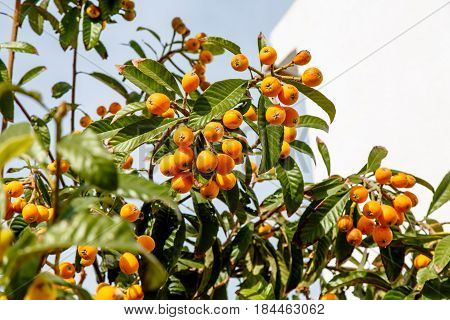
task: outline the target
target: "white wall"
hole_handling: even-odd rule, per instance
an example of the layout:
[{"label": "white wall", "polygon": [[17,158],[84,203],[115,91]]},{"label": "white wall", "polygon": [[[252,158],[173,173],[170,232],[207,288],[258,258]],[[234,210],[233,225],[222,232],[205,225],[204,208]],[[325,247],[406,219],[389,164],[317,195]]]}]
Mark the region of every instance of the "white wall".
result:
[{"label": "white wall", "polygon": [[[395,0],[349,0],[343,1],[309,0],[296,0],[271,34],[271,43],[278,51],[281,60],[294,49],[309,49],[313,57],[310,65],[319,67],[323,72],[325,81],[319,89],[336,104],[337,115],[329,134],[314,130],[310,131],[311,142],[318,135],[327,143],[332,159],[332,173],[347,175],[357,171],[365,161],[373,145],[384,145],[390,152],[382,165],[412,173],[429,181],[436,187],[450,167],[450,144],[449,140],[450,108],[450,38],[448,34],[450,27],[450,1]],[[419,218],[427,211],[432,194],[422,187],[418,186],[412,189],[419,197],[420,204],[415,213]],[[307,112],[328,120],[326,114],[311,102],[307,100]],[[327,175],[323,164],[319,162],[315,177],[318,181]],[[450,220],[444,212],[449,210],[448,204],[431,216]],[[442,8],[423,21],[419,22],[438,8]]]}]

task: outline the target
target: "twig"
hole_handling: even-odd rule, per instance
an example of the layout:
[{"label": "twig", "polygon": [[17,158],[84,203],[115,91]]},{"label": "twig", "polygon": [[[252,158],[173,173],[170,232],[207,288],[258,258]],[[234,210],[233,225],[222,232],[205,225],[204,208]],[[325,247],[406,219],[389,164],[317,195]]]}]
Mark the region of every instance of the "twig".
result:
[{"label": "twig", "polygon": [[73,53],[72,74],[72,80],[71,101],[71,131],[72,133],[75,129],[75,98],[76,90],[77,70],[77,46],[75,46]]}]

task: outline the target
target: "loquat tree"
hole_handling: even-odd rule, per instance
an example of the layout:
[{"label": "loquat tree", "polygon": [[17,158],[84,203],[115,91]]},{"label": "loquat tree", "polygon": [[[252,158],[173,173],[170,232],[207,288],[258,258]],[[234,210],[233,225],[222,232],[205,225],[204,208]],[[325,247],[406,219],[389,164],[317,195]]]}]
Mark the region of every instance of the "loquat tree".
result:
[{"label": "loquat tree", "polygon": [[[297,136],[305,128],[327,131],[336,114],[335,105],[315,88],[324,80],[319,68],[308,66],[312,54],[303,49],[287,65],[277,65],[277,51],[260,35],[257,40],[260,65],[254,66],[236,43],[200,32],[194,37],[180,17],[172,20],[172,36],[167,43],[151,29],[140,27],[136,31],[146,31],[162,45],[159,51],[146,43],[156,58],[151,58],[136,40],[128,42],[139,57],[116,66],[120,77],[136,89],[131,92],[117,79],[97,71],[89,74],[120,94],[125,103],[105,101],[110,107],[99,106],[95,115],[84,114],[80,121],[81,131],[75,131],[75,112],[83,112],[76,102],[76,90],[78,37],[81,31],[85,50],[93,49],[106,60],[108,51],[99,38],[118,14],[131,21],[136,15],[132,0],[41,0],[17,0],[13,22],[12,42],[0,43],[0,50],[10,50],[8,65],[0,60],[0,110],[3,116],[0,152],[1,181],[4,192],[0,194],[0,296],[9,299],[227,299],[234,279],[236,299],[344,299],[352,297],[363,299],[448,299],[450,295],[450,236],[442,229],[446,223],[428,217],[450,199],[450,172],[435,189],[424,180],[398,169],[381,167],[388,151],[383,147],[374,147],[360,170],[349,176],[330,175],[330,157],[326,144],[318,138],[315,144],[330,176],[321,182],[305,181],[297,158],[308,157],[316,163],[314,150]],[[16,40],[19,27],[27,21],[38,35],[42,34],[44,22],[48,21],[58,35],[62,50],[73,50],[73,84],[59,82],[52,87],[53,96],[59,98],[71,91],[71,100],[49,110],[36,92],[22,87],[46,68],[33,68],[17,82],[13,82],[14,53],[37,53],[34,45]],[[214,56],[230,54],[230,67],[236,71],[236,78],[208,83],[205,73]],[[419,200],[411,190],[417,183],[433,192],[433,198],[424,219],[417,219],[413,211]],[[329,121],[310,115],[299,115],[297,103],[300,98],[311,100],[328,115]],[[32,97],[47,111],[44,117],[33,116],[20,100],[22,94]],[[94,293],[84,286],[86,277],[94,277],[98,285]],[[263,198],[255,189],[259,184],[273,189],[269,196]],[[29,121],[12,124],[17,107]],[[136,164],[131,153],[146,153],[146,161]],[[64,119],[71,123],[69,132],[63,132]],[[48,128],[52,122],[57,130],[53,135]],[[50,3],[56,5],[56,14],[51,14]],[[288,71],[302,69],[300,77]],[[183,65],[174,61],[175,55],[184,61]]]}]

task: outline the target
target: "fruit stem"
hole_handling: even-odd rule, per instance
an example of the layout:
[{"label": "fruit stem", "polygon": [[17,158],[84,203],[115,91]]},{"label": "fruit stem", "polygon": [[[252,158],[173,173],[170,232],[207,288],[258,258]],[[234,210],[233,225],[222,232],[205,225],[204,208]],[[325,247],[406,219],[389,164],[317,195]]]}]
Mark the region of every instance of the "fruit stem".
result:
[{"label": "fruit stem", "polygon": [[251,66],[249,66],[248,69],[254,72],[260,76],[262,78],[264,78],[264,74],[255,68]]},{"label": "fruit stem", "polygon": [[289,68],[295,64],[292,62],[289,63],[281,67],[274,70],[274,72],[275,74],[280,72],[284,70]]}]

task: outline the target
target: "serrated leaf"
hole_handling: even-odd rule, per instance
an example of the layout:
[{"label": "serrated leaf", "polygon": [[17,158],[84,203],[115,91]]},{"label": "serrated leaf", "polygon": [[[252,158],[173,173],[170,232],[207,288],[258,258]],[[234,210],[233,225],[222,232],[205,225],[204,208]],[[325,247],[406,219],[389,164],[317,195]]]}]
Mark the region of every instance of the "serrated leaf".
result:
[{"label": "serrated leaf", "polygon": [[298,140],[295,140],[290,143],[290,145],[291,147],[298,151],[307,155],[311,157],[315,164],[316,164],[316,161],[314,153],[310,146],[306,143],[302,141]]},{"label": "serrated leaf", "polygon": [[300,92],[314,102],[327,113],[330,119],[330,122],[333,122],[335,117],[336,109],[332,101],[331,101],[320,92],[317,90],[297,82],[288,80],[285,82],[295,86]]},{"label": "serrated leaf", "polygon": [[304,247],[309,245],[315,242],[329,232],[336,224],[339,217],[342,213],[349,199],[348,192],[341,195],[333,195],[321,201],[313,201],[306,209],[299,221],[297,230],[294,239],[299,242],[300,245]]},{"label": "serrated leaf", "polygon": [[427,216],[442,206],[450,200],[450,172],[448,172],[444,177],[437,188],[434,194],[428,210]]},{"label": "serrated leaf", "polygon": [[314,116],[308,115],[301,115],[300,118],[299,125],[298,123],[297,127],[305,127],[319,129],[328,132],[329,128],[328,124],[323,120],[320,118]]},{"label": "serrated leaf", "polygon": [[89,75],[100,81],[114,90],[121,95],[126,98],[128,95],[128,93],[125,87],[117,80],[113,78],[108,75],[98,72],[93,72],[89,74]]},{"label": "serrated leaf", "polygon": [[164,86],[159,83],[150,77],[146,75],[135,67],[130,65],[126,65],[128,66],[121,67],[121,73],[124,77],[135,85],[149,95],[155,93],[162,93],[168,96],[172,101],[175,97],[175,94],[171,91],[170,91]]},{"label": "serrated leaf", "polygon": [[211,85],[196,101],[193,107],[193,110],[189,118],[188,124],[194,131],[202,128],[212,120],[221,118],[225,112],[236,106],[243,96],[245,92],[245,87],[246,81],[238,79],[230,79],[217,82]]},{"label": "serrated leaf", "polygon": [[448,236],[439,241],[435,249],[435,253],[433,259],[434,269],[435,269],[437,273],[441,273],[446,267],[449,264],[450,260],[450,236]]},{"label": "serrated leaf", "polygon": [[240,47],[234,43],[230,41],[220,37],[207,37],[204,43],[207,44],[214,44],[224,48],[234,54],[238,54],[241,53]]},{"label": "serrated leaf", "polygon": [[144,118],[134,115],[129,116],[125,117],[119,119],[113,123],[112,122],[113,116],[108,117],[94,122],[90,124],[89,128],[97,134],[100,140],[108,139],[112,137],[117,133],[124,128],[142,120]]},{"label": "serrated leaf", "polygon": [[287,214],[290,216],[297,211],[301,204],[303,200],[303,195],[304,185],[302,173],[299,167],[291,157],[289,157],[283,160],[280,160],[276,168],[277,177],[281,185],[282,189],[284,202],[286,207]]},{"label": "serrated leaf", "polygon": [[111,122],[111,124],[115,122],[119,119],[125,116],[127,116],[136,112],[144,110],[146,107],[146,103],[144,102],[133,102],[135,103],[128,104],[125,106],[115,114]]},{"label": "serrated leaf", "polygon": [[66,93],[71,90],[72,86],[69,83],[61,81],[53,85],[51,90],[52,92],[52,97],[56,99],[61,97]]},{"label": "serrated leaf", "polygon": [[330,176],[331,168],[331,164],[330,157],[328,149],[326,145],[320,138],[316,137],[316,141],[319,152],[320,153],[325,164],[327,170],[328,176]]},{"label": "serrated leaf", "polygon": [[281,150],[282,141],[283,137],[283,128],[280,124],[280,126],[268,124],[265,118],[265,113],[268,106],[271,105],[270,101],[268,99],[261,95],[258,104],[258,118],[259,138],[261,143],[262,151],[262,156],[261,161],[258,172],[260,174],[264,173],[268,171],[275,166],[278,161]]},{"label": "serrated leaf", "polygon": [[34,68],[33,68],[26,72],[19,81],[18,83],[19,87],[28,82],[39,75],[39,74],[48,69],[44,66],[39,66]]},{"label": "serrated leaf", "polygon": [[116,190],[118,186],[118,176],[116,167],[110,154],[105,149],[95,133],[87,129],[82,135],[73,135],[65,136],[61,141],[59,145],[59,152],[61,152],[62,157],[70,162],[70,166],[84,179],[89,183],[104,190]]},{"label": "serrated leaf", "polygon": [[38,52],[36,48],[32,45],[26,42],[18,41],[14,41],[10,42],[0,43],[0,49],[7,49],[16,52],[26,53],[33,54],[38,54]]}]

